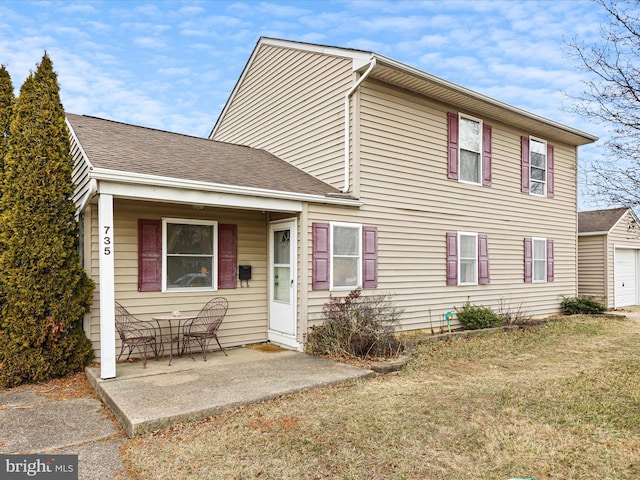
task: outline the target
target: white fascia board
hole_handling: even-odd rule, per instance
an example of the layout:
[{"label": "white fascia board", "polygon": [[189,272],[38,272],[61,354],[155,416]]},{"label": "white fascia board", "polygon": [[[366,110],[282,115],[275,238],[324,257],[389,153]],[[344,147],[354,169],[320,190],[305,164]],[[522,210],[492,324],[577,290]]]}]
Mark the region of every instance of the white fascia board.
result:
[{"label": "white fascia board", "polygon": [[99,192],[112,194],[118,197],[145,199],[170,202],[260,209],[264,210],[301,211],[303,202],[319,203],[357,207],[362,206],[362,202],[358,200],[270,190],[210,183],[166,177],[147,175],[94,168],[91,172],[91,177],[99,182]]},{"label": "white fascia board", "polygon": [[264,37],[262,37],[258,43],[286,48],[293,49],[333,56],[348,58],[353,61],[353,72],[370,63],[373,55],[373,52],[336,47],[286,40]]},{"label": "white fascia board", "polygon": [[605,231],[600,231],[602,232],[584,232],[578,233],[578,237],[594,236],[607,235],[608,235],[609,232]]},{"label": "white fascia board", "polygon": [[584,138],[589,143],[597,141],[599,137],[562,124],[492,98],[459,85],[387,57],[374,53],[373,56],[379,64],[383,64],[398,71],[402,71],[431,83],[439,85],[450,90],[502,109],[507,110],[522,116],[567,132],[573,135]]}]

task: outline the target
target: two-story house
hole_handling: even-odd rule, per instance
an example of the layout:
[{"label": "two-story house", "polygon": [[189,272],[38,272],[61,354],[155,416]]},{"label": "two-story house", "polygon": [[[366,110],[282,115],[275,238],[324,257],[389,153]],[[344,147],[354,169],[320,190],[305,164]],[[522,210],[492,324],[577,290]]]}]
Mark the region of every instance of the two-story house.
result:
[{"label": "two-story house", "polygon": [[559,311],[562,295],[577,295],[577,147],[595,141],[595,137],[490,98],[372,52],[260,38],[208,140],[74,115],[68,116],[76,160],[77,201],[84,225],[85,264],[100,287],[85,326],[104,364],[102,377],[115,376],[112,302],[119,301],[139,315],[195,310],[214,294],[226,296],[231,307],[219,334],[224,346],[270,341],[301,349],[309,327],[321,320],[322,307],[330,298],[362,287],[364,295],[390,293],[394,303],[403,309],[402,329],[417,329],[442,324],[445,314],[468,301],[492,307],[519,305],[534,315]]}]

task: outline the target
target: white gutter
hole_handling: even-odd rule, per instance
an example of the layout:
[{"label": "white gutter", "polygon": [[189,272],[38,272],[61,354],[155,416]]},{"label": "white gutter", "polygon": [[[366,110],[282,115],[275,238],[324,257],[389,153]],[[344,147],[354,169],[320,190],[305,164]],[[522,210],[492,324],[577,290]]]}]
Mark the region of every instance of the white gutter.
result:
[{"label": "white gutter", "polygon": [[364,72],[350,90],[345,94],[345,109],[344,132],[344,187],[342,191],[344,193],[348,193],[350,184],[349,180],[350,164],[350,133],[349,135],[350,127],[350,98],[376,65],[376,57],[371,56],[368,69]]},{"label": "white gutter", "polygon": [[212,183],[168,177],[105,169],[96,167],[92,169],[90,174],[92,179],[117,183],[163,187],[229,194],[307,202],[331,204],[347,206],[362,206],[362,202],[356,199],[291,192],[273,190]]}]

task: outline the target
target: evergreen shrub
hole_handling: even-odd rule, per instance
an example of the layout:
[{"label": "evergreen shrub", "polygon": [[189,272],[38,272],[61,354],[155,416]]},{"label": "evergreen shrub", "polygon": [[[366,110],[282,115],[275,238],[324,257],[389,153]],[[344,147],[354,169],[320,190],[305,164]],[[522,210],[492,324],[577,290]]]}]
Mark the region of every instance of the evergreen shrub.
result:
[{"label": "evergreen shrub", "polygon": [[561,305],[563,313],[568,314],[600,314],[605,313],[607,309],[605,305],[601,302],[592,297],[586,296],[576,296],[568,297],[564,296]]},{"label": "evergreen shrub", "polygon": [[468,300],[461,309],[456,307],[457,317],[458,319],[465,329],[470,330],[482,329],[500,327],[503,323],[503,319],[498,314],[488,307],[472,305]]}]

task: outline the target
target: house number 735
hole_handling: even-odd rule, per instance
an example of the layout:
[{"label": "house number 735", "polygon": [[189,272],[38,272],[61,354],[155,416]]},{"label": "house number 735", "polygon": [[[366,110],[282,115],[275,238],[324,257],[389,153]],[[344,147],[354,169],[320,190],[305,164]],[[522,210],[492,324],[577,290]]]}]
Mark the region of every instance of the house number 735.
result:
[{"label": "house number 735", "polygon": [[110,233],[111,227],[109,226],[104,226],[104,235],[103,239],[104,253],[106,255],[110,255],[111,253],[111,249],[112,239]]}]

